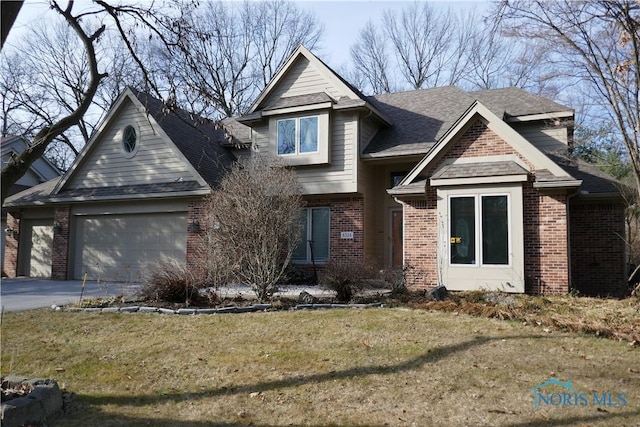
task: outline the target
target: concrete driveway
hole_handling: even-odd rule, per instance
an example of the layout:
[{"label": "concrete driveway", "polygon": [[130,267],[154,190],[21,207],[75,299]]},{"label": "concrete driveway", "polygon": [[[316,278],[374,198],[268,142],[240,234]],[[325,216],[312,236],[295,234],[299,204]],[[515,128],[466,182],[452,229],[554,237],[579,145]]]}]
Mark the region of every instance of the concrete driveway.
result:
[{"label": "concrete driveway", "polygon": [[[67,281],[60,281],[45,279],[27,278],[21,277],[12,279],[2,278],[0,282],[0,308],[5,312],[20,311],[41,308],[47,308],[53,305],[63,305],[79,300],[82,290],[82,281],[71,280]],[[134,294],[139,288],[140,284],[120,283],[100,283],[92,281],[86,281],[83,298],[96,297],[103,297]]]}]

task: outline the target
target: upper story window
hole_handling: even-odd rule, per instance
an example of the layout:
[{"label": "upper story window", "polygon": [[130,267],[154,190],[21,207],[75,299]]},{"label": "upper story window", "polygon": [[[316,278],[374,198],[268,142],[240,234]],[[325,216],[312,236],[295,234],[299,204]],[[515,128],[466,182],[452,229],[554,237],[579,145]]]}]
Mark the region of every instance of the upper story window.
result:
[{"label": "upper story window", "polygon": [[318,116],[313,116],[309,117],[291,118],[277,121],[277,155],[290,155],[316,153],[319,151],[319,133]]},{"label": "upper story window", "polygon": [[139,138],[139,129],[137,125],[133,123],[125,125],[121,132],[121,149],[123,154],[125,158],[131,158],[136,155],[139,148],[140,143]]},{"label": "upper story window", "polygon": [[[293,166],[326,165],[330,164],[331,152],[331,139],[332,129],[330,123],[330,111],[305,111],[298,114],[284,114],[272,115],[269,119],[269,151],[275,155],[281,157],[288,165]],[[343,144],[348,142],[339,140],[338,143]]]},{"label": "upper story window", "polygon": [[124,150],[128,153],[132,153],[136,147],[137,137],[135,129],[131,126],[127,126],[124,130],[123,139],[123,146]]},{"label": "upper story window", "polygon": [[407,176],[407,172],[395,172],[391,173],[391,188],[395,187],[400,184],[401,181]]}]

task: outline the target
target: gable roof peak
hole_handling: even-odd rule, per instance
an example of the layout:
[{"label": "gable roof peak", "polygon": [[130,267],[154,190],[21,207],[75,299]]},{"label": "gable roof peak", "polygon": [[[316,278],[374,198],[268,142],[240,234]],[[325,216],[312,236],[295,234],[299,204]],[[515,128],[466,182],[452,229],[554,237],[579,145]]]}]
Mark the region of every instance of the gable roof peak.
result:
[{"label": "gable roof peak", "polygon": [[153,127],[157,129],[163,139],[174,147],[176,155],[184,159],[195,174],[201,185],[216,185],[227,167],[231,164],[234,159],[233,155],[225,146],[227,142],[227,133],[223,126],[216,122],[174,106],[168,105],[163,101],[146,92],[141,91],[131,86],[126,86],[111,107],[109,111],[88,142],[77,157],[67,172],[55,186],[51,195],[59,194],[80,168],[93,149],[99,142],[105,129],[115,121],[126,100],[130,101],[132,106],[138,110],[140,114],[144,114]]},{"label": "gable roof peak", "polygon": [[300,44],[293,51],[289,57],[277,71],[269,82],[251,106],[246,115],[250,115],[258,110],[261,105],[282,79],[297,60],[302,57],[309,61],[309,63],[319,71],[322,76],[336,86],[341,88],[341,91],[348,94],[350,98],[365,101],[365,97],[361,92],[342,77],[321,60],[302,44]]}]

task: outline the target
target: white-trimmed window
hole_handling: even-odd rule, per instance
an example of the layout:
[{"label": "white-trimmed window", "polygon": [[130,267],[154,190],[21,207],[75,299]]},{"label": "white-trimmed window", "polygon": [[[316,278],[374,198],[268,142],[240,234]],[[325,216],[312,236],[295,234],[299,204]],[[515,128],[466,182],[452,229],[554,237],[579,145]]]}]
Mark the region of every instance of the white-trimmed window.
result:
[{"label": "white-trimmed window", "polygon": [[478,194],[476,195],[459,195],[449,197],[449,261],[451,265],[488,266],[511,266],[510,205],[509,194]]},{"label": "white-trimmed window", "polygon": [[294,262],[302,263],[323,262],[327,262],[329,258],[329,249],[330,233],[329,229],[330,223],[330,207],[314,207],[312,208],[304,208],[301,212],[301,226],[302,232],[301,239],[293,254],[292,258]]},{"label": "white-trimmed window", "polygon": [[120,133],[120,145],[122,153],[125,158],[131,158],[135,156],[139,149],[140,143],[140,130],[138,126],[135,122],[130,122],[123,127]]},{"label": "white-trimmed window", "polygon": [[319,116],[302,117],[277,120],[277,154],[283,156],[315,153],[319,152]]}]

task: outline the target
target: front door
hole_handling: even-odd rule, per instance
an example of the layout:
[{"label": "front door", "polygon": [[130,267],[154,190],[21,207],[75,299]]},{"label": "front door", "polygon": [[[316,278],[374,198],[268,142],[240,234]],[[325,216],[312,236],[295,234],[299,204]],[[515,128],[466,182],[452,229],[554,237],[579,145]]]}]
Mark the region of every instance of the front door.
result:
[{"label": "front door", "polygon": [[392,227],[391,238],[392,247],[391,250],[391,265],[393,269],[398,269],[403,267],[403,210],[391,210],[391,229]]}]

